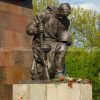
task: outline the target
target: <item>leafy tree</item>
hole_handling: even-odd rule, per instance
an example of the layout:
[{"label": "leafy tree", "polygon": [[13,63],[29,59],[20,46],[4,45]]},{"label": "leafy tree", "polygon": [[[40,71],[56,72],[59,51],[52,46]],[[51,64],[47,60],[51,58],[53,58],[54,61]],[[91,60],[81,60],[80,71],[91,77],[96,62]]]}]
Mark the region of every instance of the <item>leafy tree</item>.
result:
[{"label": "leafy tree", "polygon": [[45,9],[48,5],[51,6],[55,6],[59,4],[59,0],[33,0],[33,12],[35,16],[38,12],[39,12]]},{"label": "leafy tree", "polygon": [[73,9],[71,16],[71,27],[70,29],[74,36],[74,41],[76,44],[74,45],[79,46],[80,46],[91,49],[96,46],[100,43],[100,39],[98,38],[100,38],[100,34],[99,34],[100,32],[97,27],[99,21],[100,24],[100,15],[98,15],[95,11],[89,10],[85,10],[81,8],[77,8],[79,9]]},{"label": "leafy tree", "polygon": [[73,36],[73,44],[71,48],[69,48],[69,50],[68,54],[66,54],[65,62],[67,66],[67,71],[69,76],[77,78],[86,78],[90,79],[93,83],[93,100],[99,100],[100,98],[100,79],[100,25],[100,14],[98,14],[94,11],[90,10],[85,10],[81,8],[77,8],[79,9],[73,9],[72,13],[70,17],[71,22],[70,31],[72,32]]}]

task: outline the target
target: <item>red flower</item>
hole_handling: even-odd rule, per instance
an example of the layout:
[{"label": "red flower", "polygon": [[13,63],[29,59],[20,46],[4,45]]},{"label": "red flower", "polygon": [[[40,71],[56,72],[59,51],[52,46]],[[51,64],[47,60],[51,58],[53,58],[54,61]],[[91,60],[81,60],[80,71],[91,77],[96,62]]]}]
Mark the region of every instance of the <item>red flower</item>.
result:
[{"label": "red flower", "polygon": [[72,82],[73,83],[74,82],[69,80],[68,83],[68,85],[71,89],[73,86]]},{"label": "red flower", "polygon": [[60,82],[64,81],[65,79],[64,75],[63,77],[62,75],[59,79]]}]

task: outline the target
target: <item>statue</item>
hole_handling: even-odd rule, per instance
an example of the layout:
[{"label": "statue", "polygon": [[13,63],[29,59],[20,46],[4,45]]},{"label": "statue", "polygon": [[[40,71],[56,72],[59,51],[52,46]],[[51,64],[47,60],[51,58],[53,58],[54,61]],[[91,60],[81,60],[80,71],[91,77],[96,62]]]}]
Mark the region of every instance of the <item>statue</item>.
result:
[{"label": "statue", "polygon": [[26,33],[31,36],[33,36],[32,48],[33,54],[33,59],[32,66],[31,70],[32,80],[47,80],[56,78],[65,77],[64,69],[64,58],[67,52],[68,48],[68,46],[71,46],[72,42],[72,37],[70,32],[68,32],[68,30],[70,23],[69,19],[67,17],[71,12],[71,8],[69,4],[67,3],[63,3],[58,7],[48,7],[43,11],[39,13],[33,18],[31,23],[29,23],[26,29]]}]

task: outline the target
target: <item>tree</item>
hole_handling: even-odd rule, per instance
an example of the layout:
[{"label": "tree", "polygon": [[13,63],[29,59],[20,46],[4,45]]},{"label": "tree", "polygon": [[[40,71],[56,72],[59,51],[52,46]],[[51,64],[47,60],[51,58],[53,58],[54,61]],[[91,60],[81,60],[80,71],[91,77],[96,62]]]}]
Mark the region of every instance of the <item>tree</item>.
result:
[{"label": "tree", "polygon": [[89,10],[85,10],[81,8],[77,8],[79,9],[73,9],[71,16],[71,27],[70,29],[74,36],[74,41],[76,44],[74,45],[79,46],[81,45],[82,47],[84,46],[85,48],[92,49],[94,47],[98,46],[100,44],[100,40],[99,37],[100,39],[100,34],[99,34],[100,32],[97,28],[98,23],[100,23],[100,15],[98,15],[95,11]]},{"label": "tree", "polygon": [[57,6],[59,4],[59,0],[33,0],[33,12],[35,16],[38,12],[39,12],[45,9],[48,5],[51,6]]},{"label": "tree", "polygon": [[65,62],[67,66],[68,74],[68,75],[72,77],[79,78],[79,77],[85,79],[83,78],[87,78],[90,79],[93,83],[93,100],[99,100],[100,98],[100,80],[100,47],[100,31],[99,27],[100,23],[100,14],[98,14],[94,11],[90,10],[85,10],[81,8],[77,8],[79,9],[73,9],[72,13],[70,17],[71,22],[70,31],[72,32],[73,36],[73,44],[71,48],[69,50],[68,54],[66,54]]}]

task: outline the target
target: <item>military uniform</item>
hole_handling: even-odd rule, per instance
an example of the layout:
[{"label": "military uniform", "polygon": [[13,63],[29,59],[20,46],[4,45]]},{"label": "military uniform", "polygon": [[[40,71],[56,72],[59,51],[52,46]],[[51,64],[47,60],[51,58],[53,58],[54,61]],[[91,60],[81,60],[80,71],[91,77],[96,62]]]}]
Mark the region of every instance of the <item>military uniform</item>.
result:
[{"label": "military uniform", "polygon": [[[56,76],[54,75],[62,74],[63,70],[64,62],[64,58],[66,54],[69,45],[70,46],[72,42],[72,37],[70,32],[68,32],[68,28],[70,24],[70,22],[68,18],[58,15],[57,16],[57,12],[58,12],[56,7],[50,7],[45,10],[41,12],[35,17],[33,19],[31,23],[27,26],[26,30],[27,34],[32,35],[33,37],[32,49],[33,51],[33,63],[31,71],[34,79],[34,70],[36,66],[37,68],[37,73],[41,73],[42,72],[41,61],[41,57],[40,59],[41,53],[41,49],[40,36],[41,28],[43,28],[43,47],[49,49],[49,51],[45,53],[45,59],[46,65],[47,65],[49,70],[50,78],[54,78]],[[41,75],[40,76],[41,78]]]}]

